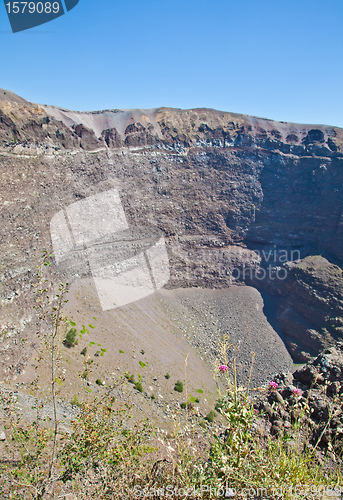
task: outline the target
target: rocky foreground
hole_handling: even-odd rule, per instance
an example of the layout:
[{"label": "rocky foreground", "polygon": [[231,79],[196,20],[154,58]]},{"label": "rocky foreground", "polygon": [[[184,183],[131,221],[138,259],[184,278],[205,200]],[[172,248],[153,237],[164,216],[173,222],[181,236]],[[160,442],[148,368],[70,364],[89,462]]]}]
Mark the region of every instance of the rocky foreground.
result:
[{"label": "rocky foreground", "polygon": [[[291,435],[292,429],[296,427],[301,430],[301,439],[305,446],[314,451],[323,452],[336,461],[336,458],[342,459],[343,445],[343,343],[338,343],[336,346],[323,351],[312,361],[293,373],[284,373],[274,377],[275,387],[270,385],[267,397],[261,397],[259,401],[255,406],[264,416],[263,422],[257,426],[258,432],[265,436],[274,436]],[[289,444],[292,446],[292,439]]]},{"label": "rocky foreground", "polygon": [[[251,392],[255,415],[251,428],[252,434],[258,437],[263,444],[281,438],[284,446],[302,450],[306,453],[310,453],[328,470],[339,470],[342,463],[343,441],[343,343],[338,343],[336,346],[323,351],[313,360],[294,372],[284,372],[274,376],[268,384],[255,389]],[[169,441],[177,437],[175,422],[193,426],[199,424],[208,431],[219,436],[225,444],[232,429],[228,426],[228,422],[222,415],[215,398],[210,403],[214,406],[205,408],[189,402],[186,410],[186,403],[175,402],[163,408],[163,401],[157,401],[155,406],[144,405],[144,399],[151,399],[146,393],[139,395],[141,399],[132,393],[124,392],[122,384],[116,388],[106,387],[99,389],[98,400],[103,401],[106,391],[121,404],[133,404],[130,411],[138,418],[147,417],[161,435],[169,436]],[[40,422],[49,422],[45,426],[53,421],[53,408],[50,398],[41,398],[37,399],[31,395],[24,394],[21,389],[13,392],[2,387],[1,392],[2,403],[8,401],[0,411],[0,460],[8,459],[8,447],[12,431],[8,420],[9,408],[13,407],[21,426],[36,421],[38,406]],[[77,419],[82,405],[69,403],[59,399],[57,403],[57,416],[59,423],[59,432],[71,433],[71,421]],[[210,407],[213,418],[208,420]],[[136,412],[144,408],[143,413]],[[176,451],[169,446],[168,450]]]}]

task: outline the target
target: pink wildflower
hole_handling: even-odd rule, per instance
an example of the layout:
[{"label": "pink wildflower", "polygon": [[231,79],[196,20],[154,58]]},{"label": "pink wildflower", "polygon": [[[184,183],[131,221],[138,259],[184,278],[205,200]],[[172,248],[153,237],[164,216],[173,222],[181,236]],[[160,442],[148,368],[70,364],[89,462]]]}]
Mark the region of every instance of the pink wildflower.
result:
[{"label": "pink wildflower", "polygon": [[270,388],[277,389],[278,389],[278,384],[274,381],[270,381],[269,384]]},{"label": "pink wildflower", "polygon": [[253,410],[255,411],[253,412],[258,413],[258,410],[256,409]]},{"label": "pink wildflower", "polygon": [[299,396],[301,396],[302,393],[300,389],[294,388],[292,391],[294,395]]},{"label": "pink wildflower", "polygon": [[220,371],[224,373],[226,373],[228,371],[228,367],[225,365],[220,365],[219,368]]}]

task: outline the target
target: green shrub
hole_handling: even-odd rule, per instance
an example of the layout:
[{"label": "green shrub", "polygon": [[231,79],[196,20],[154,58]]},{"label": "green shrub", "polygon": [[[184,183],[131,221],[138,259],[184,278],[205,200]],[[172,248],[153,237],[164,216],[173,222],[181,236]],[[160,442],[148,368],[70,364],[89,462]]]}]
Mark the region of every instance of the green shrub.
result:
[{"label": "green shrub", "polygon": [[130,383],[135,384],[135,382],[134,375],[128,372],[125,372],[124,375],[125,377]]},{"label": "green shrub", "polygon": [[135,381],[134,375],[128,372],[125,372],[124,375],[129,382],[132,383],[139,392],[143,392],[142,382],[142,377],[139,373],[138,376],[138,381]]},{"label": "green shrub", "polygon": [[186,409],[191,410],[195,407],[194,406],[192,402],[189,402],[187,403],[184,402],[180,404],[180,406],[182,409]]},{"label": "green shrub", "polygon": [[184,392],[183,391],[183,382],[182,382],[179,380],[175,383],[174,390],[180,393]]},{"label": "green shrub", "polygon": [[100,385],[104,385],[102,383],[102,381],[99,377],[96,381],[96,384],[100,386]]},{"label": "green shrub", "polygon": [[166,379],[169,379],[170,378],[170,374],[168,372],[165,376]]},{"label": "green shrub", "polygon": [[128,372],[125,372],[124,375],[126,379],[130,382],[133,382],[134,376]]},{"label": "green shrub", "polygon": [[87,347],[84,347],[80,353],[83,357],[84,356],[87,354]]},{"label": "green shrub", "polygon": [[77,331],[75,328],[71,328],[68,332],[64,340],[63,339],[63,344],[68,348],[74,347],[78,344]]},{"label": "green shrub", "polygon": [[211,410],[206,416],[205,419],[206,420],[210,423],[213,423],[214,419],[216,415],[214,411],[215,410]]},{"label": "green shrub", "polygon": [[143,389],[141,381],[137,381],[139,382],[134,383],[135,388],[140,392],[143,392]]},{"label": "green shrub", "polygon": [[155,400],[155,396],[153,393],[151,396],[152,401],[153,400]]}]

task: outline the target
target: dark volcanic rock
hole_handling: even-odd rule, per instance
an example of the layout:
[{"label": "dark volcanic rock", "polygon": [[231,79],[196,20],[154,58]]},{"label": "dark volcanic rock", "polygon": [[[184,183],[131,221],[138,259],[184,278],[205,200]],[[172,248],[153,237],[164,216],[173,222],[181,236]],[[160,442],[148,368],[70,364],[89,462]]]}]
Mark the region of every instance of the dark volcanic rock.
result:
[{"label": "dark volcanic rock", "polygon": [[159,142],[153,126],[150,122],[145,128],[141,123],[132,123],[126,128],[125,133],[125,139],[124,144],[128,147],[141,147],[155,144]]},{"label": "dark volcanic rock", "polygon": [[39,105],[33,104],[17,96],[11,92],[0,89],[0,145],[5,145],[12,148],[19,144],[25,147],[36,146],[71,148],[78,148],[80,144],[79,139],[71,129],[61,121],[57,120],[51,116],[48,116],[45,112]]},{"label": "dark volcanic rock", "polygon": [[[270,388],[266,395],[261,395],[255,405],[259,410],[263,411],[266,425],[260,427],[265,430],[266,437],[269,433],[276,435],[291,434],[293,425],[297,427],[302,435],[304,442],[310,442],[310,449],[319,448],[335,461],[334,453],[340,458],[343,444],[343,415],[342,411],[343,393],[343,343],[338,343],[335,348],[331,348],[320,353],[318,357],[293,374],[280,374],[274,378],[279,385],[277,390]],[[271,400],[275,402],[273,408],[270,404]]]},{"label": "dark volcanic rock", "polygon": [[318,143],[324,143],[325,141],[325,139],[323,131],[318,129],[311,129],[308,133],[306,137],[303,142],[307,145],[309,144]]},{"label": "dark volcanic rock", "polygon": [[122,139],[119,133],[116,128],[110,128],[112,129],[107,129],[102,131],[102,136],[105,141],[107,145],[110,149],[123,147],[122,146],[123,144]]},{"label": "dark volcanic rock", "polygon": [[103,146],[102,142],[96,138],[95,134],[93,130],[89,129],[82,124],[78,124],[74,129],[77,136],[81,138],[81,145],[82,149],[87,150],[93,150]]},{"label": "dark volcanic rock", "polygon": [[286,343],[291,353],[298,362],[306,361],[323,349],[328,347],[343,339],[343,272],[340,267],[331,263],[321,256],[315,255],[298,261],[285,263],[282,267],[284,279],[275,279],[275,267],[271,275],[272,279],[258,282],[263,287],[273,294],[279,296],[277,318],[283,333],[286,337]]}]

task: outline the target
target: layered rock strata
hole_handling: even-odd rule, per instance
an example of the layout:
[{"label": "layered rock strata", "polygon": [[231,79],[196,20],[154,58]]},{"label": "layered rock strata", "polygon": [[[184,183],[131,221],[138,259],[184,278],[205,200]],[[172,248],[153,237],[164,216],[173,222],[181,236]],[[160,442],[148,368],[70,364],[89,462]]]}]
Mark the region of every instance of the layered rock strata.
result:
[{"label": "layered rock strata", "polygon": [[[56,107],[33,104],[6,90],[0,90],[0,148],[2,175],[0,190],[1,204],[1,320],[7,363],[14,368],[23,358],[21,336],[30,338],[34,317],[31,307],[40,253],[51,245],[49,229],[50,220],[59,210],[78,200],[115,187],[119,190],[126,217],[130,226],[156,226],[165,234],[171,271],[168,288],[187,287],[225,288],[231,284],[247,283],[268,291],[280,298],[278,318],[290,350],[299,361],[307,358],[341,337],[341,283],[339,275],[343,254],[343,130],[337,127],[287,123],[206,109],[178,110],[163,108],[148,110],[111,110],[95,112],[75,112]],[[310,274],[309,267],[285,263],[320,253],[328,260],[319,265],[323,282]],[[52,262],[51,273],[55,281],[69,279]],[[281,266],[287,266],[287,280],[270,280]],[[269,272],[264,279],[256,279],[263,267]]]}]

